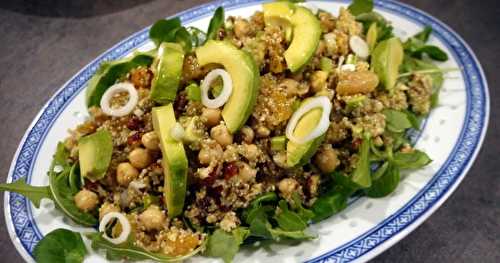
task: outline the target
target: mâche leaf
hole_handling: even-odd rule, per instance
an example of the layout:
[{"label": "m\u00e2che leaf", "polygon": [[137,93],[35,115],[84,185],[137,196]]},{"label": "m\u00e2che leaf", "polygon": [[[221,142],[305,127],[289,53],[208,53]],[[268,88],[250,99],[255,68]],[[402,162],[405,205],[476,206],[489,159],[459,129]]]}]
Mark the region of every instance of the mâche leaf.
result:
[{"label": "m\u00e2che leaf", "polygon": [[218,30],[223,26],[225,17],[223,7],[218,7],[215,11],[213,16],[210,21],[209,26],[207,30],[206,38],[205,42],[212,39],[216,39]]},{"label": "m\u00e2che leaf", "polygon": [[48,199],[52,199],[52,195],[48,186],[33,186],[26,184],[24,177],[14,182],[7,184],[0,184],[0,191],[6,191],[15,192],[24,196],[30,200],[36,208],[39,208],[40,206],[41,199],[47,198]]},{"label": "m\u00e2che leaf", "polygon": [[348,6],[348,10],[349,10],[351,14],[355,16],[363,13],[367,13],[372,11],[373,9],[373,1],[371,0],[353,0],[353,2]]},{"label": "m\u00e2che leaf", "polygon": [[220,229],[217,229],[209,236],[206,248],[204,254],[211,257],[218,257],[223,259],[225,263],[231,262],[236,254],[239,250],[240,246],[250,233],[248,229],[243,227],[239,227],[230,232],[230,233]]},{"label": "m\u00e2che leaf", "polygon": [[34,256],[37,263],[54,263],[58,262],[73,263],[81,263],[87,253],[87,250],[79,233],[64,229],[56,229],[44,236],[44,238],[34,247]]}]

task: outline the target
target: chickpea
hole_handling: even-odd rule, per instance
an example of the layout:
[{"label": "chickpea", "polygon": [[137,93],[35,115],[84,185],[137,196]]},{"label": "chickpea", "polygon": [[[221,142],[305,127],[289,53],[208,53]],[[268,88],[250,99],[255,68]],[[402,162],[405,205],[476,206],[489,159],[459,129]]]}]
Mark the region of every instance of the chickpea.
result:
[{"label": "chickpea", "polygon": [[242,146],[244,150],[243,153],[244,157],[250,161],[256,161],[259,156],[259,152],[260,154],[259,148],[254,144],[247,144]]},{"label": "chickpea", "polygon": [[74,201],[76,206],[81,210],[85,212],[88,212],[94,209],[95,209],[99,202],[98,195],[95,193],[86,189],[83,189],[77,193],[74,197]]},{"label": "chickpea", "polygon": [[139,173],[139,171],[133,166],[128,162],[123,162],[118,165],[116,171],[116,179],[119,185],[124,186],[128,186],[129,183],[138,177]]},{"label": "chickpea", "polygon": [[218,144],[213,145],[215,146],[203,146],[201,150],[199,151],[198,156],[199,162],[204,165],[208,165],[213,161],[220,159],[222,157],[223,153],[222,147]]},{"label": "chickpea", "polygon": [[284,88],[289,96],[293,96],[297,94],[298,92],[299,82],[293,79],[287,78],[283,80],[282,80],[279,85],[282,88]]},{"label": "chickpea", "polygon": [[249,22],[244,19],[236,19],[234,23],[234,31],[235,35],[239,38],[241,38],[249,34],[251,29]]},{"label": "chickpea", "polygon": [[165,214],[161,211],[157,205],[150,205],[145,211],[140,214],[138,218],[140,223],[148,230],[158,230],[162,228],[165,224],[166,220],[166,218]]},{"label": "chickpea", "polygon": [[221,120],[221,111],[218,109],[203,108],[201,116],[205,123],[208,127],[212,127],[218,124]]},{"label": "chickpea", "polygon": [[136,148],[129,153],[128,158],[131,164],[135,167],[141,169],[147,167],[153,161],[149,153],[146,149],[140,148]]},{"label": "chickpea", "polygon": [[229,133],[228,129],[227,128],[224,124],[220,124],[212,128],[210,134],[212,138],[218,142],[221,146],[225,146],[229,145],[233,143],[233,135]]},{"label": "chickpea", "polygon": [[253,141],[254,137],[254,133],[253,129],[248,126],[245,126],[240,130],[243,141],[247,143],[251,143]]},{"label": "chickpea", "polygon": [[290,196],[299,189],[299,184],[295,179],[291,178],[286,178],[282,180],[281,180],[278,185],[278,188],[283,195],[286,196]]},{"label": "chickpea", "polygon": [[152,132],[145,133],[142,137],[141,140],[146,149],[151,150],[159,150],[159,147],[160,141],[157,135],[154,131],[150,131]]},{"label": "chickpea", "polygon": [[255,179],[257,172],[257,170],[253,168],[250,167],[247,163],[243,162],[239,162],[238,164],[239,170],[238,178],[242,180],[241,181],[245,182],[249,182]]},{"label": "chickpea", "polygon": [[270,130],[266,127],[262,126],[258,126],[260,127],[257,127],[256,133],[258,138],[264,138],[269,136],[270,134]]},{"label": "chickpea", "polygon": [[338,159],[336,149],[335,151],[329,143],[328,145],[324,145],[318,152],[315,157],[315,163],[321,171],[321,172],[325,173],[329,173],[334,171],[340,163]]},{"label": "chickpea", "polygon": [[110,203],[106,201],[99,209],[99,220],[101,220],[104,216],[105,215],[111,212],[120,212],[120,207],[112,203]]}]

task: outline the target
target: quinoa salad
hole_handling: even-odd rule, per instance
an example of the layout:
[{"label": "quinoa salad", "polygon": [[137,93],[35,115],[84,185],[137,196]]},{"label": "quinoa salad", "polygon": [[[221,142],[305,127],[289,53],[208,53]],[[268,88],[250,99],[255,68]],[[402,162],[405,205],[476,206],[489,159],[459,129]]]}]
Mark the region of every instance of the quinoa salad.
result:
[{"label": "quinoa salad", "polygon": [[[437,104],[445,70],[437,67],[434,62],[448,60],[447,53],[427,42],[433,30],[429,26],[405,40],[395,36],[390,22],[374,11],[372,1],[358,0],[332,14],[307,3],[281,1],[262,4],[262,9],[248,17],[225,16],[222,6],[216,10],[206,31],[192,27],[184,27],[178,18],[157,21],[150,29],[150,37],[156,48],[146,52],[136,52],[123,59],[103,63],[90,81],[86,90],[87,120],[70,130],[67,138],[61,138],[48,173],[49,185],[45,187],[27,185],[23,180],[0,185],[0,190],[22,193],[38,208],[42,198],[51,199],[59,210],[76,224],[90,228],[82,233],[57,228],[37,244],[34,255],[37,262],[67,262],[64,255],[71,253],[72,262],[82,262],[88,252],[82,241],[87,240],[94,251],[104,253],[109,260],[151,260],[161,262],[180,261],[197,254],[231,262],[239,249],[266,240],[277,242],[292,240],[304,242],[322,237],[308,230],[308,225],[322,221],[344,209],[350,197],[381,198],[393,193],[402,177],[401,171],[418,169],[430,163],[432,157],[412,146],[409,134],[421,128],[421,122]],[[52,248],[58,241],[66,243],[57,249]]]}]

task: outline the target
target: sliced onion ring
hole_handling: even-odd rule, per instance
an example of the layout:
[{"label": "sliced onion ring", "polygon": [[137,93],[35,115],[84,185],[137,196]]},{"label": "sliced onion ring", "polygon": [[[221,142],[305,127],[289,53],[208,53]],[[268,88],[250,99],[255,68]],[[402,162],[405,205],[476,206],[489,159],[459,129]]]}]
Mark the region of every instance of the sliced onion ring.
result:
[{"label": "sliced onion ring", "polygon": [[[232,92],[232,81],[231,77],[228,72],[222,69],[214,69],[206,75],[204,79],[201,84],[201,98],[202,104],[208,108],[214,109],[220,107],[226,103],[230,96]],[[208,94],[210,87],[211,83],[219,76],[223,79],[223,87],[221,93],[216,98],[212,99],[209,98]]]},{"label": "sliced onion ring", "polygon": [[[108,88],[101,98],[100,105],[103,112],[108,115],[116,117],[121,117],[129,114],[134,109],[138,102],[138,94],[134,86],[130,83],[122,82],[124,83],[119,83],[115,84]],[[129,95],[129,99],[125,105],[118,108],[111,108],[110,102],[114,95],[121,92],[127,92]]]},{"label": "sliced onion ring", "polygon": [[350,37],[349,41],[349,45],[352,51],[359,57],[363,59],[367,59],[370,54],[368,45],[365,40],[364,40],[360,37],[356,35],[354,35]]},{"label": "sliced onion ring", "polygon": [[[105,214],[100,222],[99,227],[99,232],[102,232],[105,239],[114,244],[120,244],[126,241],[131,232],[131,226],[127,218],[122,213],[116,212],[110,212],[106,214]],[[106,225],[112,220],[116,218],[117,219],[121,225],[122,230],[119,236],[115,238],[109,237],[106,232]]]},{"label": "sliced onion ring", "polygon": [[[330,100],[325,96],[317,96],[319,97],[309,98],[306,103],[301,105],[293,114],[288,123],[286,130],[286,137],[291,141],[300,144],[306,143],[324,134],[328,129],[330,121],[329,118],[332,107]],[[306,114],[312,110],[318,108],[322,108],[322,114],[318,123],[314,129],[307,135],[303,137],[299,138],[295,137],[294,134],[295,129],[300,119]]]}]

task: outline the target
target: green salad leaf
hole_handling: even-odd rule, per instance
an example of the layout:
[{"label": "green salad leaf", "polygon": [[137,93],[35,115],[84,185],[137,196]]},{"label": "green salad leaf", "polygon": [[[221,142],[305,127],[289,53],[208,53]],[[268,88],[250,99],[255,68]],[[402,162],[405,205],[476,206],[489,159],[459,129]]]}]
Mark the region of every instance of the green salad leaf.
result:
[{"label": "green salad leaf", "polygon": [[223,231],[225,230],[217,229],[209,236],[207,243],[206,249],[204,253],[206,256],[222,258],[225,263],[231,262],[239,250],[240,246],[243,242],[248,236],[250,232],[247,228],[242,227],[238,227],[230,233]]},{"label": "green salad leaf", "polygon": [[8,184],[4,183],[0,184],[0,191],[6,191],[15,192],[24,196],[30,200],[36,208],[39,208],[40,206],[41,199],[47,198],[48,199],[52,199],[52,195],[48,186],[33,186],[26,184],[24,177],[14,182]]},{"label": "green salad leaf", "polygon": [[433,45],[428,45],[424,44],[428,41],[430,35],[432,32],[432,27],[426,26],[422,31],[411,37],[407,39],[403,45],[405,52],[406,53],[413,57],[421,59],[425,53],[429,58],[439,61],[448,61],[448,55],[442,50],[438,47]]},{"label": "green salad leaf", "polygon": [[351,14],[355,16],[363,13],[367,13],[372,11],[373,9],[373,0],[353,0],[353,2],[348,6],[348,10],[349,10]]},{"label": "green salad leaf", "polygon": [[368,32],[371,26],[376,28],[376,33],[372,31],[371,35],[375,35],[377,37],[371,40],[373,46],[372,50],[376,43],[393,37],[393,28],[389,21],[386,20],[383,16],[378,13],[371,11],[372,12],[363,13],[356,16],[357,21],[362,23],[364,31],[367,35],[368,39]]},{"label": "green salad leaf", "polygon": [[399,168],[395,165],[391,163],[387,162],[378,168],[378,170],[374,173],[372,186],[364,191],[368,197],[377,198],[383,197],[388,195],[394,191],[399,183],[400,179],[400,175]]},{"label": "green salad leaf", "polygon": [[393,157],[394,159],[394,164],[401,168],[402,169],[418,169],[428,164],[432,161],[427,154],[419,150],[416,150],[416,149],[411,152],[406,153],[400,152],[395,153]]},{"label": "green salad leaf", "polygon": [[407,129],[413,127],[414,125],[410,119],[409,120],[409,115],[404,112],[391,109],[386,109],[382,111],[384,115],[386,120],[386,128],[390,131],[397,133],[403,132]]},{"label": "green salad leaf", "polygon": [[173,17],[175,18],[158,20],[158,21],[154,23],[149,32],[149,36],[152,41],[158,46],[163,42],[172,42],[174,36],[175,37],[175,30],[181,27],[181,20],[177,17]]},{"label": "green salad leaf", "polygon": [[319,197],[314,203],[312,208],[314,213],[313,221],[318,222],[323,220],[339,212],[344,209],[347,205],[347,201],[348,197],[344,194],[336,191],[331,191]]},{"label": "green salad leaf", "polygon": [[[98,222],[97,217],[89,213],[84,212],[77,208],[74,202],[74,195],[79,191],[73,186],[72,188],[70,181],[71,166],[66,161],[62,164],[63,157],[69,154],[63,143],[60,142],[57,147],[53,162],[49,171],[49,186],[52,197],[58,209],[59,209],[75,222],[84,226],[95,226]],[[56,165],[62,166],[63,170],[59,172],[53,171]]]},{"label": "green salad leaf", "polygon": [[34,248],[34,256],[37,263],[53,263],[57,262],[74,263],[81,263],[87,253],[87,250],[79,233],[64,229],[56,229],[47,234]]},{"label": "green salad leaf", "polygon": [[205,41],[216,39],[218,30],[224,25],[225,16],[223,7],[218,7],[215,11],[213,16],[210,21],[209,26],[207,30],[206,39]]},{"label": "green salad leaf", "polygon": [[132,261],[147,260],[152,260],[158,262],[179,262],[183,260],[193,256],[198,253],[204,248],[205,244],[204,243],[189,253],[185,255],[179,256],[169,256],[159,253],[149,252],[141,248],[134,245],[129,241],[118,245],[112,243],[105,239],[102,235],[102,233],[90,233],[85,236],[91,240],[91,247],[95,250],[104,250],[106,253],[106,258],[109,260],[122,260],[124,259]]},{"label": "green salad leaf", "polygon": [[370,151],[371,137],[366,135],[365,135],[361,144],[359,152],[359,159],[353,172],[351,176],[353,182],[360,186],[362,188],[366,188],[371,186],[370,167],[370,161],[369,157]]}]

